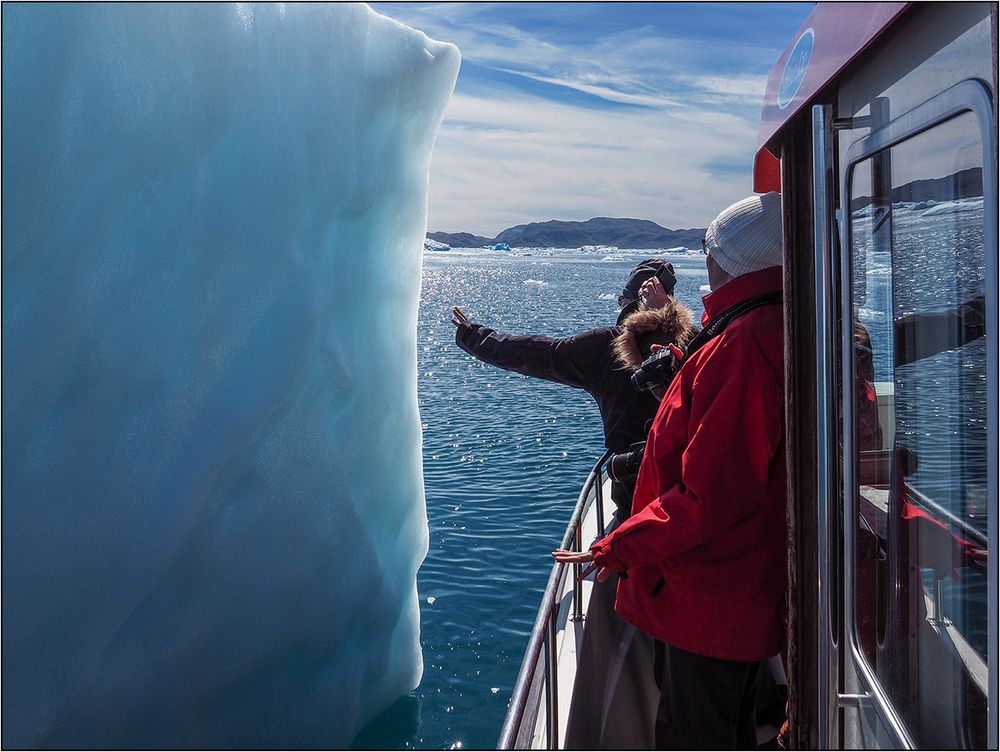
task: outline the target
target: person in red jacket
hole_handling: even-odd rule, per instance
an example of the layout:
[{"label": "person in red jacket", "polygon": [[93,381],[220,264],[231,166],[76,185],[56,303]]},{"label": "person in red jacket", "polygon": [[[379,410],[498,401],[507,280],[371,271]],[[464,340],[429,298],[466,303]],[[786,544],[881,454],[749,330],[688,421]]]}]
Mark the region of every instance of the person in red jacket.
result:
[{"label": "person in red jacket", "polygon": [[656,719],[656,745],[662,749],[755,749],[754,688],[759,663],[778,653],[784,645],[785,563],[785,485],[782,288],[782,231],[780,194],[752,196],[727,208],[710,224],[704,241],[711,293],[704,297],[703,333],[691,343],[681,368],[663,398],[650,431],[636,487],[631,518],[585,552],[556,551],[553,555],[563,562],[595,561],[601,580],[612,571],[622,573],[615,609],[623,618],[657,640],[657,671],[661,694]]}]

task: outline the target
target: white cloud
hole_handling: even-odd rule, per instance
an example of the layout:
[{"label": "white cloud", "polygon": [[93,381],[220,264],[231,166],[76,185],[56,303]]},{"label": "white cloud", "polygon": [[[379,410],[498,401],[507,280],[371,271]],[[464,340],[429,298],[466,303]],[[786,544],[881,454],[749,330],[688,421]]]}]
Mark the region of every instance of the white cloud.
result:
[{"label": "white cloud", "polygon": [[710,76],[697,76],[679,77],[693,90],[699,92],[699,97],[702,101],[719,103],[736,102],[752,104],[759,107],[763,101],[767,80],[767,75],[738,74],[729,76],[714,75]]},{"label": "white cloud", "polygon": [[[585,220],[593,216],[623,216],[651,219],[672,228],[706,225],[724,207],[751,192],[750,178],[757,125],[725,113],[705,113],[705,117],[676,117],[659,110],[589,110],[530,97],[506,95],[502,98],[456,94],[448,107],[432,160],[429,229],[492,235],[513,224],[551,219]],[[743,173],[717,175],[709,165],[728,162],[747,165]]]}]

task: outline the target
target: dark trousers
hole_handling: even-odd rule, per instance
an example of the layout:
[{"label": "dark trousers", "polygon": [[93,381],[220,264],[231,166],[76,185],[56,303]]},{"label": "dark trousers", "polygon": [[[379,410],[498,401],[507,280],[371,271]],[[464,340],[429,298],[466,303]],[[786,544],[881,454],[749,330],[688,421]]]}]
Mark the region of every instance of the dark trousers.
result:
[{"label": "dark trousers", "polygon": [[695,655],[656,640],[654,662],[655,674],[660,693],[655,732],[656,749],[675,750],[720,750],[733,749],[756,750],[755,687],[759,662],[728,661]]}]

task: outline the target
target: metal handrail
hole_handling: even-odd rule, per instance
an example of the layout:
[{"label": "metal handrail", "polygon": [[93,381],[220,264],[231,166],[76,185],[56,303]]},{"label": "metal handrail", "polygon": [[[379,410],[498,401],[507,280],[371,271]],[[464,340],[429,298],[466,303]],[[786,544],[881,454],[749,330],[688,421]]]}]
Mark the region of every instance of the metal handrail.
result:
[{"label": "metal handrail", "polygon": [[943,520],[951,526],[959,529],[961,533],[971,539],[984,548],[988,546],[988,537],[972,525],[958,516],[911,485],[907,482],[905,491],[910,500],[925,508],[939,520]]},{"label": "metal handrail", "polygon": [[[566,569],[562,562],[554,562],[532,630],[497,745],[497,749],[506,750],[519,748],[528,700],[535,683],[540,657],[545,647],[544,676],[549,692],[547,698],[548,713],[547,736],[548,748],[555,749],[558,743],[557,698],[554,666],[556,657],[554,644],[556,619],[559,609],[559,594],[563,585]],[[562,540],[560,548],[579,550],[578,533],[586,513],[591,490],[596,485],[595,499],[603,503],[601,487],[603,482],[603,467],[612,454],[611,449],[604,453],[591,470],[582,488]],[[530,725],[530,732],[534,729],[537,716]],[[579,598],[579,591],[575,592],[574,600]]]}]

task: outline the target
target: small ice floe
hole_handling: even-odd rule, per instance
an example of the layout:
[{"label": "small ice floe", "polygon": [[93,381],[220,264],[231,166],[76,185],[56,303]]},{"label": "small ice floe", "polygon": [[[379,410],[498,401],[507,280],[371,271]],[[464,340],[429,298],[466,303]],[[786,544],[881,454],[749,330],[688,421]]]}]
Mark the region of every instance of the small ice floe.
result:
[{"label": "small ice floe", "polygon": [[665,253],[680,253],[684,252],[688,250],[685,246],[678,246],[674,247],[665,249]]},{"label": "small ice floe", "polygon": [[606,300],[611,301],[616,300],[617,296],[613,294],[609,293],[605,293],[598,296],[598,300]]},{"label": "small ice floe", "polygon": [[490,690],[493,695],[494,693],[494,695],[499,693],[499,687],[491,687]]},{"label": "small ice floe", "polygon": [[426,598],[426,603],[427,601],[428,605],[432,605],[436,602],[436,598],[432,596]]},{"label": "small ice floe", "polygon": [[707,284],[704,284],[699,286],[699,291],[702,292],[707,293],[711,292],[711,286]]},{"label": "small ice floe", "polygon": [[884,311],[864,308],[858,308],[858,318],[863,320],[884,319],[886,315]]},{"label": "small ice floe", "polygon": [[527,279],[522,282],[526,285],[531,285],[536,286],[542,288],[548,287],[549,283],[539,280]]},{"label": "small ice floe", "polygon": [[612,255],[607,255],[602,258],[601,261],[606,262],[618,262],[627,260],[624,256],[611,254]]}]

